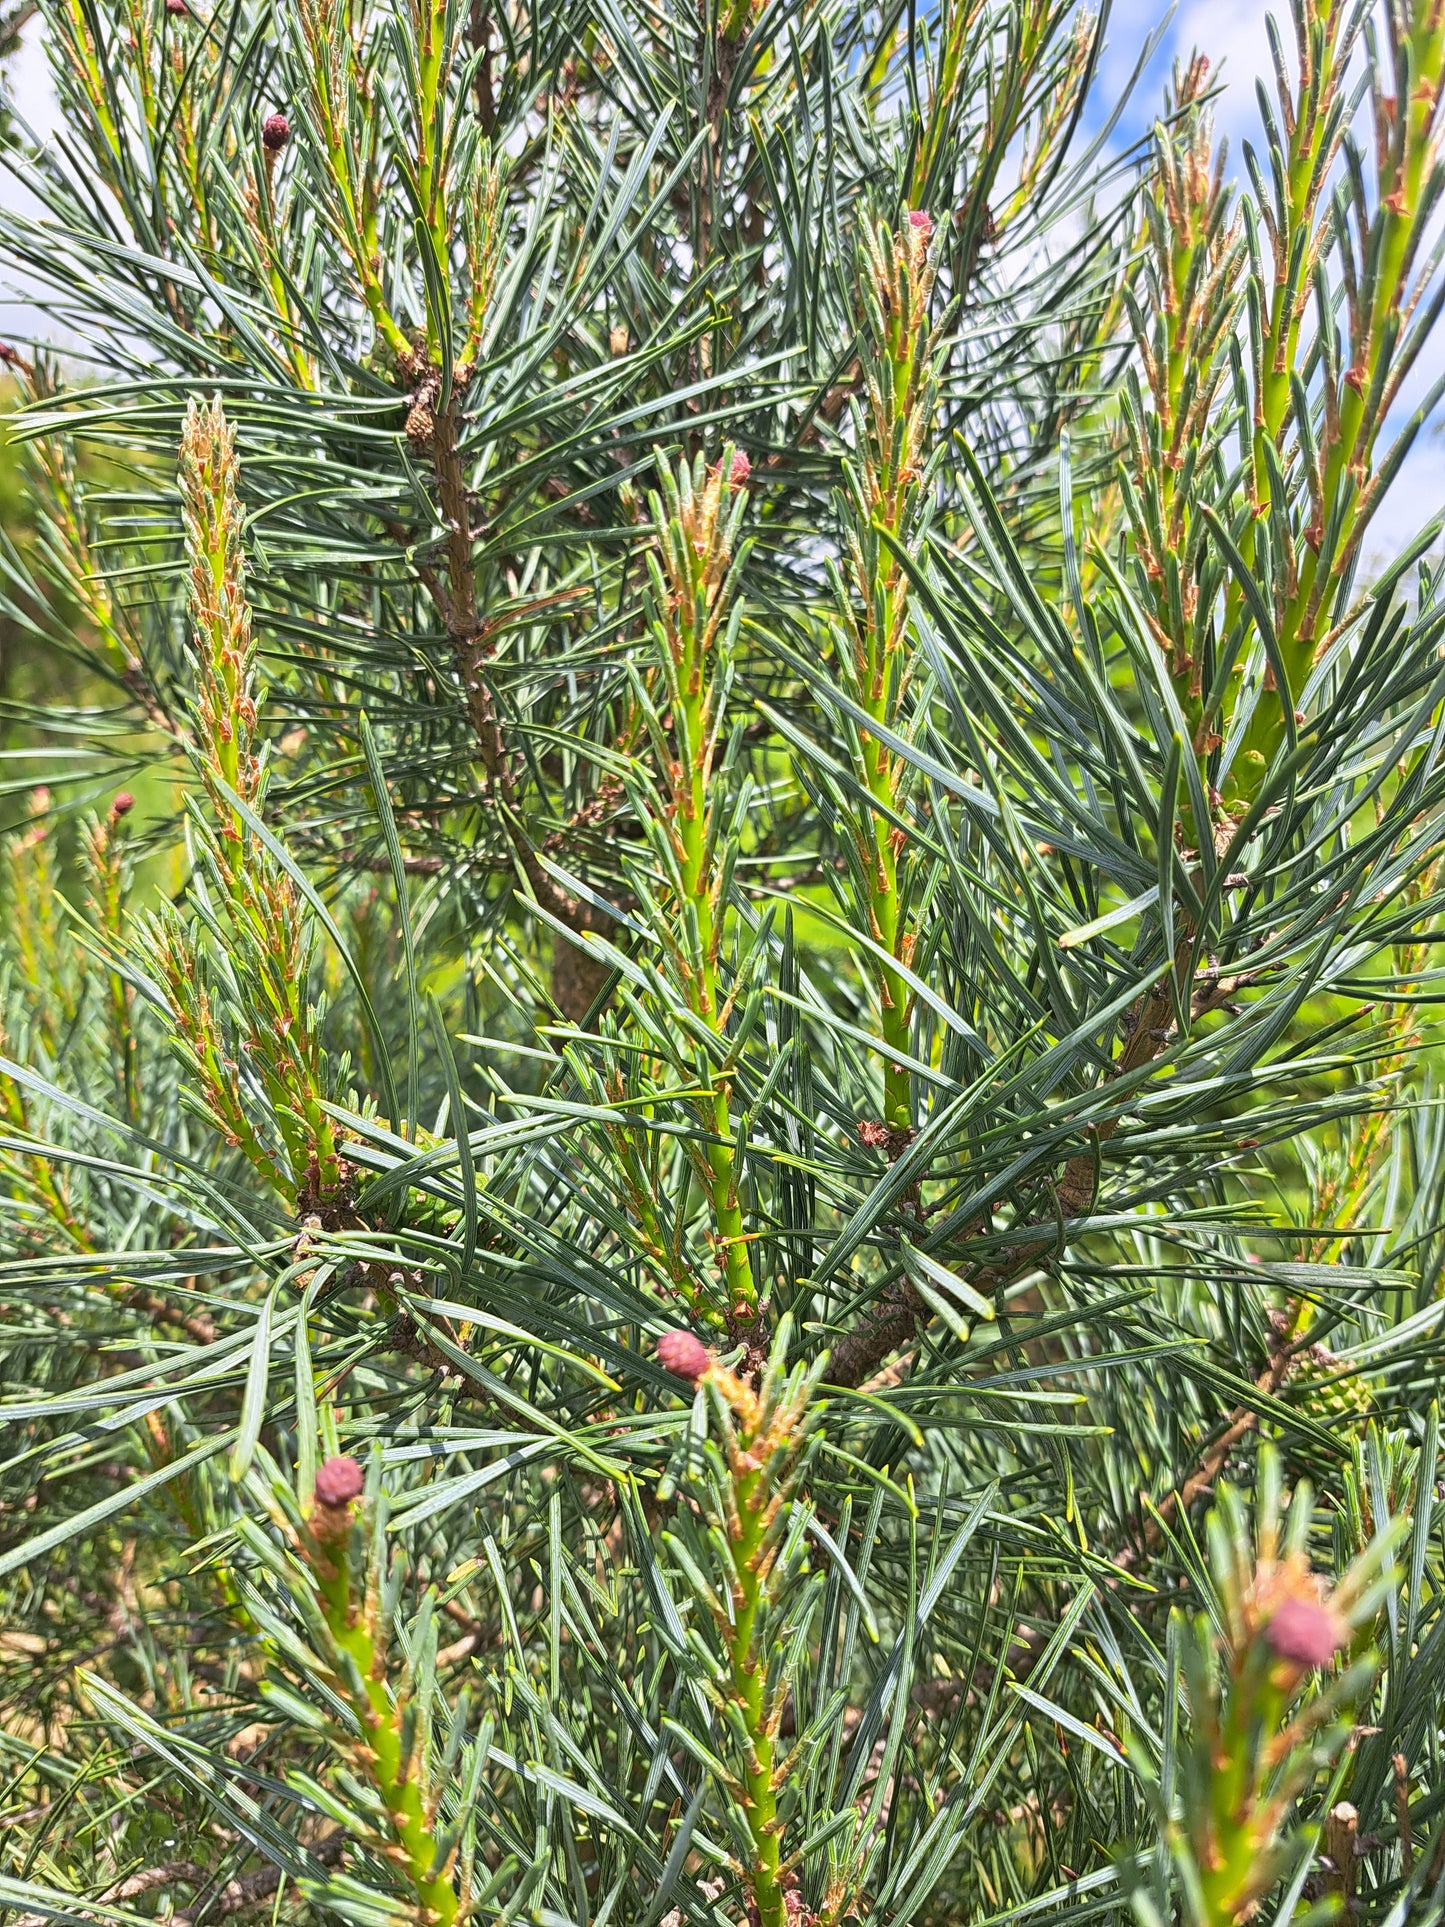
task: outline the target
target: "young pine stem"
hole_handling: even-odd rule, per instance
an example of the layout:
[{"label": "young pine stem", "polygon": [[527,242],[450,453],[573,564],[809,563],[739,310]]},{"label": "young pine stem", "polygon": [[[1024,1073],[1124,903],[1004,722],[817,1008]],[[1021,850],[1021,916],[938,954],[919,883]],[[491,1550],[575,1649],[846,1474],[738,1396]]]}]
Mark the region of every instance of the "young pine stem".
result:
[{"label": "young pine stem", "polygon": [[446,131],[442,118],[452,48],[446,37],[447,7],[444,0],[432,0],[432,5],[422,10],[425,23],[425,39],[422,52],[420,109],[422,116],[418,160],[421,197],[440,256],[445,275],[448,260],[447,181],[445,158]]},{"label": "young pine stem", "polygon": [[671,1333],[658,1343],[659,1359],[667,1369],[703,1388],[710,1415],[709,1477],[698,1494],[706,1538],[693,1546],[692,1570],[704,1543],[729,1599],[712,1601],[725,1675],[709,1690],[736,1715],[726,1722],[740,1753],[733,1787],[751,1847],[744,1873],[750,1898],[749,1917],[760,1927],[789,1927],[800,1898],[784,1847],[785,1819],[778,1796],[790,1777],[788,1765],[777,1758],[777,1726],[793,1684],[777,1667],[776,1655],[807,1616],[806,1600],[793,1589],[802,1569],[785,1548],[786,1527],[803,1479],[809,1431],[818,1414],[811,1397],[827,1360],[786,1371],[791,1324],[784,1318],[756,1392],[714,1358],[692,1333]]},{"label": "young pine stem", "polygon": [[[1397,151],[1382,168],[1381,197],[1369,253],[1373,258],[1373,290],[1355,346],[1355,361],[1345,380],[1337,430],[1325,469],[1323,497],[1328,509],[1349,482],[1356,492],[1347,517],[1347,528],[1361,519],[1374,445],[1384,415],[1378,386],[1396,344],[1395,328],[1405,303],[1410,272],[1421,238],[1419,219],[1425,176],[1438,154],[1435,133],[1441,77],[1445,72],[1445,9],[1438,0],[1415,0],[1406,38],[1409,50],[1406,70],[1415,87],[1408,101],[1393,104],[1401,129]],[[1313,654],[1318,609],[1317,577],[1324,531],[1302,557],[1298,585],[1283,626],[1282,639],[1292,683],[1303,682]],[[1342,558],[1351,545],[1346,533],[1337,552]]]},{"label": "young pine stem", "polygon": [[[928,328],[928,306],[935,275],[929,252],[934,227],[928,214],[914,210],[896,235],[882,225],[867,236],[863,265],[866,328],[872,340],[866,399],[857,419],[861,466],[850,474],[847,549],[852,578],[851,649],[843,651],[859,705],[873,722],[898,733],[908,686],[908,577],[897,550],[917,554],[926,517],[930,485],[929,448],[938,396]],[[915,938],[906,909],[907,841],[899,823],[907,777],[906,761],[891,751],[881,733],[858,730],[859,775],[876,806],[858,826],[859,853],[869,880],[866,908],[872,939],[883,954],[869,956],[879,998],[884,1057],[884,1124],[896,1142],[906,1137],[912,1122],[911,1078],[904,1061],[910,1053],[910,993],[904,972],[911,960]]]},{"label": "young pine stem", "polygon": [[[1200,525],[1197,498],[1201,468],[1207,473],[1211,418],[1228,368],[1228,344],[1239,301],[1243,247],[1238,221],[1230,223],[1222,154],[1214,151],[1210,115],[1199,99],[1207,83],[1208,63],[1197,56],[1174,76],[1173,105],[1180,122],[1158,132],[1153,187],[1144,204],[1148,247],[1142,271],[1143,299],[1131,305],[1153,413],[1137,418],[1132,407],[1126,412],[1131,473],[1128,492],[1136,553],[1151,592],[1154,634],[1165,651],[1194,755],[1205,759],[1220,741],[1213,717],[1204,716],[1205,642],[1199,631],[1199,597],[1193,562]],[[1210,828],[1195,823],[1189,784],[1180,811],[1186,844],[1197,849]]]},{"label": "young pine stem", "polygon": [[203,777],[210,791],[221,838],[228,856],[227,878],[233,897],[244,889],[243,853],[249,835],[244,818],[226,791],[246,805],[254,804],[261,784],[259,762],[251,753],[257,717],[253,664],[254,646],[242,548],[243,515],[238,492],[239,468],[234,433],[218,401],[205,409],[193,401],[188,410],[179,454],[192,635],[198,663],[198,729]]},{"label": "young pine stem", "polygon": [[276,174],[284,151],[292,138],[288,116],[279,112],[267,116],[262,129],[260,170],[245,190],[243,206],[271,296],[277,322],[277,334],[298,387],[313,390],[316,384],[315,367],[302,344],[304,331],[282,267],[282,224],[278,218]]},{"label": "young pine stem", "polygon": [[317,1469],[316,1506],[308,1524],[317,1549],[310,1563],[318,1601],[335,1650],[354,1664],[337,1668],[337,1681],[351,1705],[362,1730],[361,1760],[381,1798],[394,1835],[394,1850],[388,1855],[415,1891],[419,1922],[428,1927],[450,1927],[459,1915],[458,1896],[450,1877],[452,1857],[436,1836],[434,1803],[427,1798],[420,1762],[406,1732],[403,1705],[394,1699],[388,1684],[388,1653],[378,1601],[369,1587],[359,1600],[354,1587],[350,1549],[353,1502],[362,1492],[361,1468],[350,1458],[332,1458]]},{"label": "young pine stem", "polygon": [[[1306,39],[1301,45],[1301,70],[1294,102],[1288,106],[1288,145],[1283,192],[1277,207],[1278,232],[1273,238],[1273,283],[1259,365],[1252,450],[1251,492],[1257,511],[1241,532],[1241,554],[1247,567],[1255,565],[1258,525],[1267,516],[1274,498],[1266,446],[1278,447],[1289,417],[1305,304],[1302,296],[1318,246],[1316,223],[1320,197],[1344,127],[1338,101],[1346,48],[1340,44],[1344,7],[1325,8],[1314,0],[1301,13]],[[1260,699],[1227,780],[1227,799],[1234,810],[1246,805],[1280,733],[1276,703]],[[1242,617],[1243,591],[1232,582],[1226,601],[1226,632]]]},{"label": "young pine stem", "polygon": [[914,158],[909,187],[913,197],[925,197],[939,154],[949,137],[966,69],[965,55],[982,9],[981,0],[956,1],[948,10],[936,79],[930,94],[926,119]]},{"label": "young pine stem", "polygon": [[1390,1582],[1392,1527],[1375,1538],[1332,1590],[1310,1568],[1307,1549],[1314,1500],[1302,1483],[1282,1520],[1279,1461],[1272,1446],[1259,1454],[1254,1530],[1238,1493],[1226,1484],[1205,1525],[1219,1635],[1209,1617],[1177,1622],[1193,1730],[1179,1753],[1179,1813],[1165,1818],[1176,1863],[1186,1865],[1183,1918],[1193,1927],[1234,1927],[1254,1916],[1263,1898],[1295,1864],[1287,1829],[1299,1795],[1345,1746],[1352,1713],[1374,1674],[1373,1659],[1365,1656],[1337,1671],[1336,1662],[1368,1624]]},{"label": "young pine stem", "polygon": [[766,1667],[754,1644],[763,1592],[762,1564],[773,1501],[762,1468],[743,1476],[735,1486],[737,1520],[733,1530],[733,1556],[737,1573],[734,1623],[730,1645],[732,1687],[742,1714],[748,1742],[744,1777],[747,1793],[747,1822],[753,1845],[752,1889],[762,1927],[784,1927],[786,1902],[780,1876],[781,1850],[774,1784],[774,1741],[765,1706]]},{"label": "young pine stem", "polygon": [[114,96],[99,58],[90,23],[93,16],[80,0],[69,0],[59,17],[62,24],[61,47],[87,98],[98,131],[108,151],[107,158],[114,165],[126,151],[113,109]]},{"label": "young pine stem", "polygon": [[411,344],[388,308],[380,278],[375,185],[365,181],[358,186],[353,166],[355,147],[350,116],[373,111],[370,77],[356,74],[350,35],[317,0],[302,0],[300,12],[316,127],[324,146],[329,180],[332,224],[352,265],[358,289],[378,336],[398,359],[410,356]]},{"label": "young pine stem", "polygon": [[[449,278],[451,254],[445,157],[448,136],[443,113],[452,46],[448,44],[446,29],[448,8],[445,0],[423,0],[413,8],[413,26],[417,39],[417,175],[418,197],[432,242],[434,254],[444,281]],[[441,343],[436,333],[436,317],[428,313],[427,352],[434,361],[441,355]]]},{"label": "young pine stem", "polygon": [[1315,47],[1304,61],[1291,117],[1284,201],[1285,223],[1279,237],[1256,411],[1253,451],[1253,487],[1258,504],[1268,507],[1271,487],[1264,442],[1278,443],[1291,403],[1291,374],[1296,364],[1314,243],[1315,216],[1326,175],[1337,147],[1343,123],[1336,109],[1342,77],[1340,35],[1346,8],[1306,7],[1307,25],[1320,28]]},{"label": "young pine stem", "polygon": [[506,233],[506,169],[503,160],[494,157],[489,141],[482,141],[477,155],[466,223],[466,253],[469,284],[467,333],[457,365],[459,381],[467,379],[481,352],[482,340]]},{"label": "young pine stem", "polygon": [[[84,854],[90,881],[89,906],[96,926],[118,956],[124,943],[125,902],[128,881],[123,846],[124,825],[135,800],[124,791],[114,801],[105,821],[89,824],[84,837]],[[125,1115],[133,1123],[138,1116],[137,1045],[133,1019],[134,991],[117,968],[105,972],[107,1015],[110,1042]]]},{"label": "young pine stem", "polygon": [[[1404,100],[1377,98],[1378,203],[1363,241],[1363,273],[1350,276],[1350,363],[1337,397],[1327,395],[1318,501],[1278,625],[1278,640],[1290,700],[1297,700],[1312,667],[1322,612],[1335,584],[1343,578],[1379,497],[1370,484],[1375,444],[1396,385],[1392,370],[1423,232],[1425,186],[1438,155],[1440,77],[1445,68],[1445,10],[1437,0],[1411,0],[1391,16],[1390,33],[1401,32],[1401,64],[1409,92]],[[1255,493],[1263,511],[1270,503],[1263,439],[1278,440],[1288,419],[1303,304],[1295,278],[1286,274],[1287,248],[1310,262],[1316,245],[1311,231],[1320,190],[1337,138],[1334,121],[1316,101],[1330,104],[1345,78],[1335,30],[1342,7],[1324,15],[1324,70],[1317,84],[1305,73],[1289,160],[1287,213],[1294,229],[1277,247],[1276,280],[1255,435]],[[1285,726],[1280,704],[1266,692],[1256,706],[1232,772],[1232,802],[1246,801],[1280,744]],[[1252,531],[1243,550],[1247,564],[1254,558]],[[1342,249],[1350,246],[1347,232],[1337,238]]]},{"label": "young pine stem", "polygon": [[[660,654],[671,708],[669,754],[671,835],[679,882],[676,959],[688,1008],[719,1037],[726,1058],[726,1012],[719,987],[719,957],[725,911],[718,848],[719,817],[728,800],[714,780],[715,755],[726,713],[736,618],[731,591],[741,560],[734,561],[734,544],[746,502],[747,458],[728,449],[715,468],[681,465],[676,476],[659,463],[663,494],[651,501],[661,556],[650,558],[659,623]],[[709,1064],[707,1164],[715,1239],[724,1271],[730,1315],[737,1322],[751,1322],[759,1306],[741,1200],[741,1176],[734,1138],[729,1071],[715,1062]]]},{"label": "young pine stem", "polygon": [[[324,1108],[328,1097],[320,1045],[308,996],[312,931],[298,891],[252,831],[243,812],[259,810],[263,794],[262,761],[254,751],[257,705],[251,614],[245,586],[238,462],[233,432],[218,401],[206,409],[190,404],[181,445],[181,481],[197,674],[196,741],[199,766],[212,808],[212,852],[227,895],[241,1005],[238,1014],[245,1056],[263,1082],[290,1169],[288,1186],[297,1196],[328,1198],[340,1190],[338,1130]],[[161,926],[156,940],[177,1017],[177,1040],[218,1123],[271,1184],[281,1175],[248,1117],[225,1053],[208,988],[196,980],[188,944],[175,929]]]}]

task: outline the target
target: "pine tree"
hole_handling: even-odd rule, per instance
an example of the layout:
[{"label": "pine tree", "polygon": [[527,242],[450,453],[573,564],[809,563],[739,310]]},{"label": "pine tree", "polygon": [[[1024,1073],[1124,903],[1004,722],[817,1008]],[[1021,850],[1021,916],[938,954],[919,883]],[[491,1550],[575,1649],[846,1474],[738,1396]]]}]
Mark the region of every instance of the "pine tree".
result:
[{"label": "pine tree", "polygon": [[1432,1025],[1445,784],[1445,596],[1437,518],[1401,540],[1401,469],[1437,404],[1445,9],[1435,0],[1293,0],[1257,142],[1230,167],[1203,57],[1179,67],[1149,138],[1125,152],[1095,84],[1106,23],[1069,0],[657,0],[274,0],[40,0],[64,130],[42,149],[12,111],[5,154],[41,209],[0,214],[0,251],[33,291],[37,341],[8,348],[30,533],[3,539],[3,614],[75,700],[16,706],[0,1060],[2,1906],[10,1920],[304,1921],[726,1927],[1063,1920],[1440,1919],[1445,1906],[1438,1378],[1445,1160]]}]

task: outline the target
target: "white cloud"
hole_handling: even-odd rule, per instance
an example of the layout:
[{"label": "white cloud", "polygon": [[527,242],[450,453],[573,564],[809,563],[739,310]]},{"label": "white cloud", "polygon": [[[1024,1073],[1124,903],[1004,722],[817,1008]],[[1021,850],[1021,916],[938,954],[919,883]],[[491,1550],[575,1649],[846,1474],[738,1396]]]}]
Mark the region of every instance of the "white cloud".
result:
[{"label": "white cloud", "polygon": [[[1273,69],[1266,29],[1267,10],[1255,0],[1194,0],[1175,20],[1173,44],[1186,57],[1194,48],[1207,56],[1225,88],[1216,106],[1216,125],[1234,141],[1240,134],[1257,138],[1259,121],[1255,82],[1262,77],[1273,95]],[[1293,33],[1285,7],[1277,12],[1287,52],[1293,46]]]},{"label": "white cloud", "polygon": [[[19,47],[6,69],[5,83],[17,112],[38,140],[45,142],[60,124],[59,106],[43,39],[43,20],[37,15],[24,29]],[[13,270],[0,278],[0,339],[24,341],[37,331],[53,342],[69,339],[62,330],[43,321],[35,307],[37,296],[33,283]],[[35,217],[40,211],[40,204],[19,175],[7,168],[0,168],[0,210]]]},{"label": "white cloud", "polygon": [[1365,576],[1373,575],[1395,558],[1445,505],[1445,440],[1438,421],[1421,433],[1402,466],[1367,533],[1361,553]]},{"label": "white cloud", "polygon": [[20,114],[38,138],[45,139],[59,123],[59,110],[52,76],[42,41],[43,22],[37,13],[23,32],[20,46],[7,71],[6,81],[12,98]]},{"label": "white cloud", "polygon": [[[1185,61],[1195,50],[1207,56],[1224,89],[1215,106],[1216,123],[1237,154],[1240,137],[1258,139],[1259,120],[1255,84],[1262,76],[1273,93],[1273,71],[1265,23],[1268,9],[1255,0],[1188,0],[1171,21],[1127,111],[1121,132],[1128,137],[1147,130],[1159,110],[1175,57]],[[1162,25],[1168,9],[1150,0],[1123,0],[1111,11],[1108,47],[1101,71],[1102,94],[1114,99],[1128,80],[1149,35]],[[1293,49],[1293,34],[1286,1],[1275,9],[1288,54]]]}]

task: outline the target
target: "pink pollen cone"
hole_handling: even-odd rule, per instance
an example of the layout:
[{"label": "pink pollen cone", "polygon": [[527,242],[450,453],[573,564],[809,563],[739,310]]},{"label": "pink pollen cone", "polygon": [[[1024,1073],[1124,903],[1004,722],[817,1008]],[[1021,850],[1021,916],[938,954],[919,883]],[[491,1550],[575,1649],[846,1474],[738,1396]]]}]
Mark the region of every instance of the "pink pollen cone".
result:
[{"label": "pink pollen cone", "polygon": [[290,137],[289,121],[284,113],[276,112],[268,116],[263,124],[262,135],[263,145],[268,152],[279,153],[287,144]]},{"label": "pink pollen cone", "polygon": [[1324,1605],[1297,1597],[1288,1597],[1280,1604],[1264,1628],[1270,1645],[1281,1659],[1305,1667],[1313,1668],[1326,1666],[1345,1641],[1346,1630],[1338,1616]]},{"label": "pink pollen cone", "polygon": [[747,483],[751,474],[751,464],[745,452],[737,451],[733,457],[729,476],[730,486],[739,487]]},{"label": "pink pollen cone", "polygon": [[914,235],[925,247],[932,238],[934,228],[931,216],[925,210],[911,210],[908,216],[908,223]]},{"label": "pink pollen cone", "polygon": [[330,1508],[340,1508],[360,1496],[364,1485],[364,1476],[361,1467],[355,1459],[345,1456],[328,1458],[317,1470],[315,1485],[315,1496],[320,1505]]},{"label": "pink pollen cone", "polygon": [[679,1330],[664,1334],[657,1342],[657,1356],[664,1369],[695,1384],[712,1364],[711,1354],[695,1333]]},{"label": "pink pollen cone", "polygon": [[134,807],[135,798],[129,791],[122,791],[114,798],[111,809],[111,813],[114,818],[119,818],[128,814]]}]

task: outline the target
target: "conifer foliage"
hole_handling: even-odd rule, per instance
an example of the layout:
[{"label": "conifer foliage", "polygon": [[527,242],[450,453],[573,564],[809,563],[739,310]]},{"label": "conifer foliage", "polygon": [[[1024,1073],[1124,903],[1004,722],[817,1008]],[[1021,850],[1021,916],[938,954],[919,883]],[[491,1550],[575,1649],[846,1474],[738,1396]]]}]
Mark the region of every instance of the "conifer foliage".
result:
[{"label": "conifer foliage", "polygon": [[73,702],[15,714],[0,975],[0,1911],[9,1922],[337,1920],[363,1927],[862,1927],[862,1923],[1440,1921],[1445,1910],[1438,1366],[1445,1318],[1445,1137],[1433,1037],[1445,790],[1445,598],[1439,532],[1394,485],[1434,418],[1445,285],[1442,0],[1290,0],[1253,144],[1225,156],[1207,58],[1179,66],[1149,137],[1128,150],[1096,86],[1108,15],[1048,0],[39,0],[63,124],[39,145],[11,102],[3,152],[33,199],[0,217],[0,253],[27,285],[37,338],[6,347],[33,529],[0,545],[6,619],[66,665]]}]

